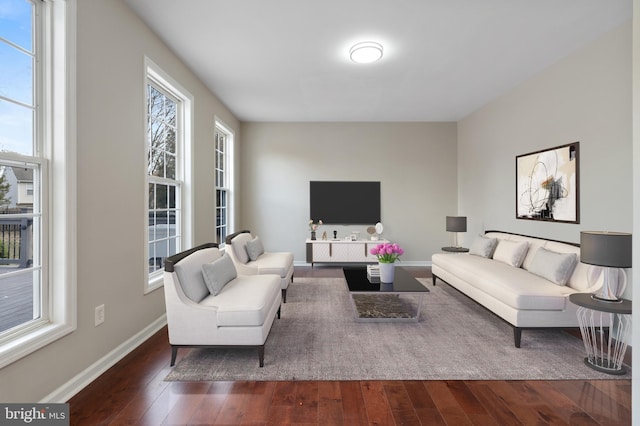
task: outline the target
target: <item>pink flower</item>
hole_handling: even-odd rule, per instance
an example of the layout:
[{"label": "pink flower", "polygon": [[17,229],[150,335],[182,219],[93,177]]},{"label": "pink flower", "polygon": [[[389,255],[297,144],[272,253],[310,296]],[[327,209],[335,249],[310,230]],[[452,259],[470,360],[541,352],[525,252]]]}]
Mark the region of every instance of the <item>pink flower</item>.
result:
[{"label": "pink flower", "polygon": [[396,243],[386,243],[384,244],[379,244],[375,247],[370,250],[370,253],[377,256],[378,261],[382,263],[394,263],[405,251]]}]

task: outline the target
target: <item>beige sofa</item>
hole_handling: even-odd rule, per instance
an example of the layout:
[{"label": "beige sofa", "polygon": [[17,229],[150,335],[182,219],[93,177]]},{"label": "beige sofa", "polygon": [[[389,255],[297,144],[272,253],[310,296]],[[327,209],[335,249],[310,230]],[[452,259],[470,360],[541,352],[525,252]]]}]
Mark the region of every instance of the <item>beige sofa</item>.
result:
[{"label": "beige sofa", "polygon": [[[440,279],[474,300],[513,326],[515,347],[520,347],[522,330],[537,328],[566,328],[579,326],[576,313],[577,307],[569,301],[569,295],[578,292],[594,292],[601,287],[599,270],[579,262],[580,245],[497,231],[489,231],[483,236],[478,236],[472,245],[469,253],[461,254],[438,253],[432,256],[433,285]],[[484,238],[495,241],[495,246],[488,254],[489,248]],[[570,258],[574,258],[574,265],[570,265]]]},{"label": "beige sofa", "polygon": [[217,248],[217,243],[207,243],[165,259],[164,280],[164,288],[169,339],[172,350],[171,367],[175,364],[178,348],[185,347],[254,347],[258,349],[260,368],[264,363],[264,346],[276,315],[280,318],[281,295],[279,275],[240,275],[233,268],[233,262]]}]

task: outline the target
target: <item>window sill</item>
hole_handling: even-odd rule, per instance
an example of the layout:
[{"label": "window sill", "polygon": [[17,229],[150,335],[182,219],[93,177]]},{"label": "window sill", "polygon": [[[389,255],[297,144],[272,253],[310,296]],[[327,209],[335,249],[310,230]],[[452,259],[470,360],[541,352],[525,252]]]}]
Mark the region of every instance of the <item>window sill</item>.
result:
[{"label": "window sill", "polygon": [[151,277],[150,278],[148,283],[145,287],[144,292],[144,294],[148,294],[153,292],[163,287],[164,283],[164,279],[163,274],[159,274],[159,275]]},{"label": "window sill", "polygon": [[36,329],[26,333],[22,336],[8,341],[0,346],[0,368],[4,367],[30,354],[55,341],[71,333],[76,329],[75,325],[67,324],[53,324],[49,323],[43,325]]}]

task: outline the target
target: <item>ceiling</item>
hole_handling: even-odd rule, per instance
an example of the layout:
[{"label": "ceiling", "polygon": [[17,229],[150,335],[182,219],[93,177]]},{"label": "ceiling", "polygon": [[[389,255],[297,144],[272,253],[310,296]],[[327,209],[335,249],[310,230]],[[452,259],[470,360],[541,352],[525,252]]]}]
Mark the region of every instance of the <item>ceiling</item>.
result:
[{"label": "ceiling", "polygon": [[[124,0],[198,76],[241,121],[457,121],[586,44],[631,18],[633,0],[273,0]],[[349,48],[358,41],[377,41],[384,45],[384,58],[373,64],[355,64],[349,60]]]}]

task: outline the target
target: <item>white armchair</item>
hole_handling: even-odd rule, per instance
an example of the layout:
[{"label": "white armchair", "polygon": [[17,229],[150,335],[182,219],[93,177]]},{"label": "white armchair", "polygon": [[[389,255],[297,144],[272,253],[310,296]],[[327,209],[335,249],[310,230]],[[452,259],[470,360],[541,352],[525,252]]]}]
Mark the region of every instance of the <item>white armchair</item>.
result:
[{"label": "white armchair", "polygon": [[189,347],[205,347],[209,348],[230,347],[254,347],[258,349],[260,368],[264,363],[264,346],[276,315],[280,317],[281,294],[280,287],[280,277],[276,275],[237,275],[234,265],[229,256],[220,251],[216,243],[207,243],[169,257],[165,260],[164,279],[164,289],[169,337],[169,341],[172,349],[171,366],[175,364],[178,348]]},{"label": "white armchair", "polygon": [[293,280],[294,267],[293,264],[293,253],[289,252],[265,252],[259,237],[252,237],[250,230],[243,230],[227,236],[225,240],[227,246],[224,250],[231,255],[239,275],[249,275],[274,274],[280,275],[283,303],[286,303],[287,288]]}]

